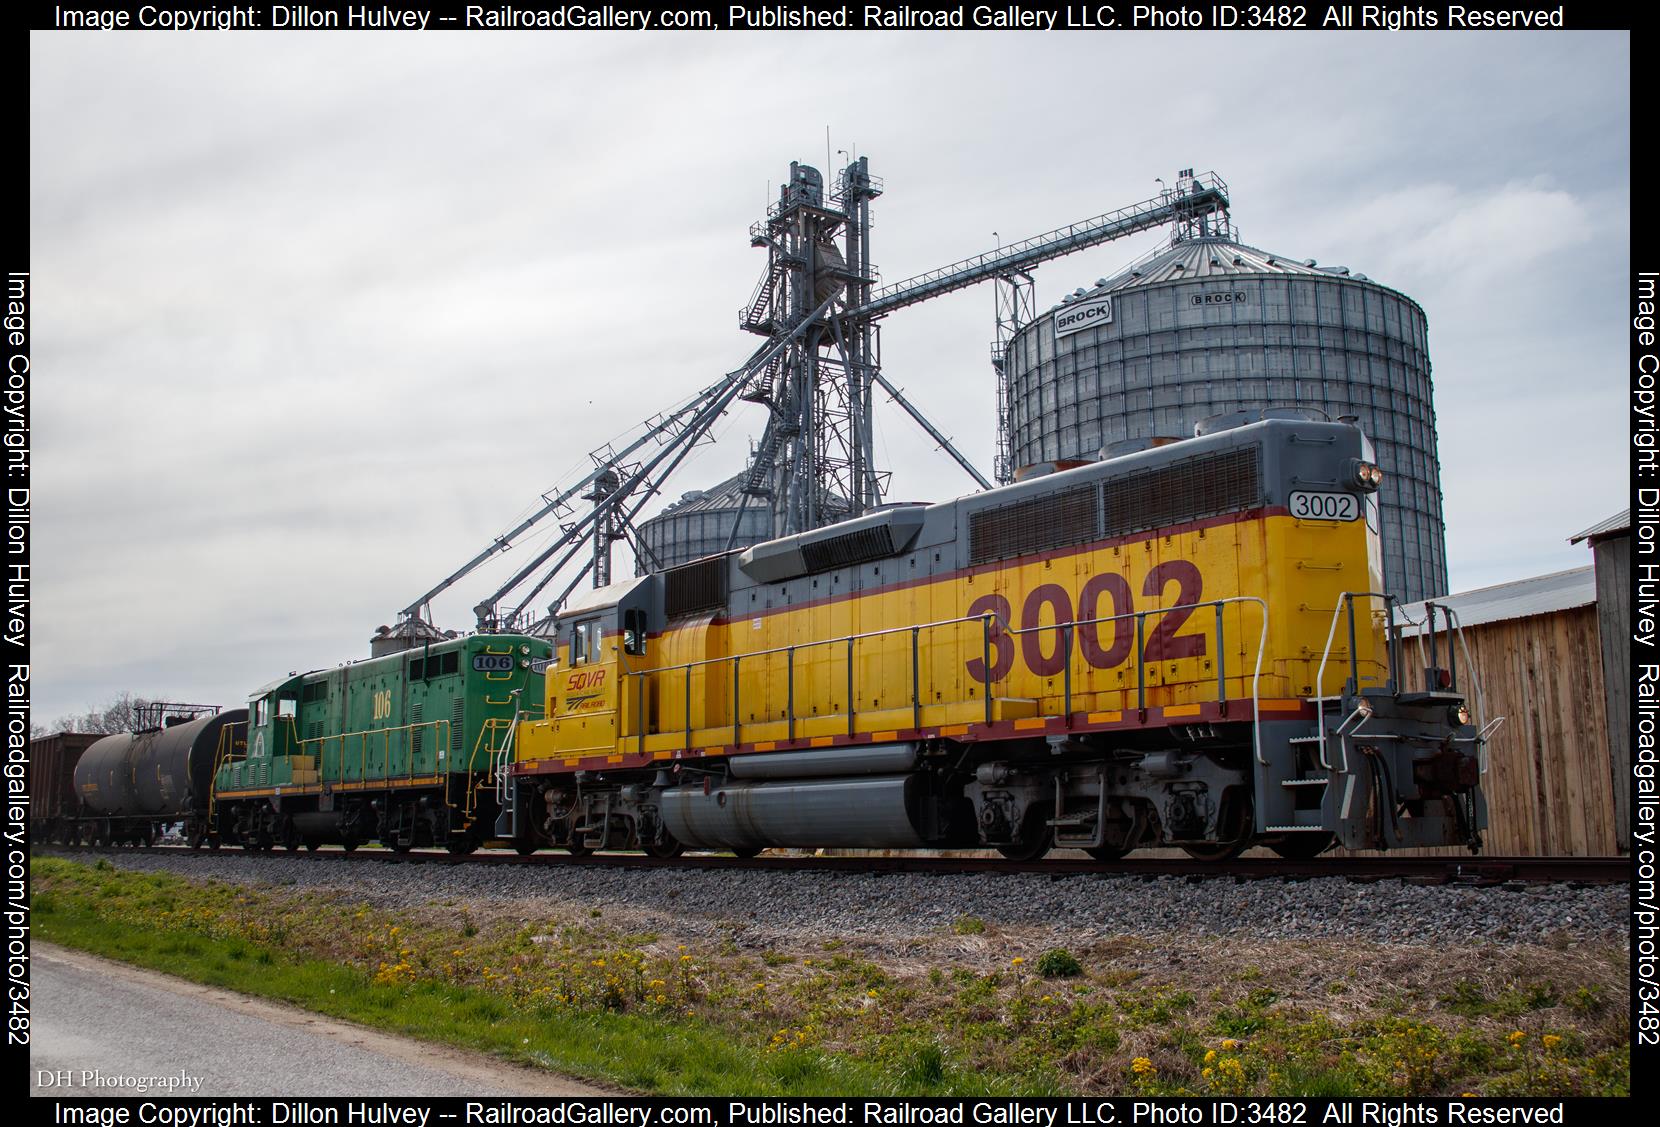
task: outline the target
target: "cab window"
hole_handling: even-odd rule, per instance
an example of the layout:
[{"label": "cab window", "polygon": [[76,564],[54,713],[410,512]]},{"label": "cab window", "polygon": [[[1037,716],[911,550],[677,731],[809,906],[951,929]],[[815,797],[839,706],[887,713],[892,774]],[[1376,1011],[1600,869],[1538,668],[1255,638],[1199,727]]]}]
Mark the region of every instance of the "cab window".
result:
[{"label": "cab window", "polygon": [[270,698],[262,698],[254,703],[253,718],[253,723],[256,727],[265,725],[270,720]]},{"label": "cab window", "polygon": [[646,616],[644,611],[639,609],[631,609],[624,612],[623,621],[623,650],[630,655],[643,655],[646,650]]},{"label": "cab window", "polygon": [[602,637],[601,624],[596,620],[578,624],[573,628],[571,644],[572,664],[577,665],[589,663],[598,660]]}]

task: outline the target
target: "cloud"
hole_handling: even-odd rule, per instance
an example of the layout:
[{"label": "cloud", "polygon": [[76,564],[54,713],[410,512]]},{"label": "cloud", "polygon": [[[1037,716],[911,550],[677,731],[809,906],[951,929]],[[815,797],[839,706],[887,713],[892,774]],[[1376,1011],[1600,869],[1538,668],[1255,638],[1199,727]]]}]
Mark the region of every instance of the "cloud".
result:
[{"label": "cloud", "polygon": [[[1605,437],[1619,417],[1621,277],[1629,265],[1629,40],[1627,36],[797,35],[34,36],[30,62],[30,230],[36,303],[37,709],[50,718],[129,689],[232,702],[279,672],[362,656],[372,628],[472,555],[603,444],[736,366],[755,344],[735,323],[764,262],[746,237],[795,158],[824,166],[826,147],[867,155],[888,189],[874,204],[874,262],[893,281],[1023,237],[1148,197],[1181,166],[1216,167],[1230,182],[1244,240],[1291,256],[1343,262],[1415,297],[1429,313],[1454,585],[1467,587],[1574,554],[1548,545],[1618,508],[1622,455]],[[884,369],[984,468],[992,459],[991,294],[977,288],[903,311],[881,325]],[[878,401],[879,435],[898,498],[943,498],[967,491],[968,479],[890,406]],[[738,406],[657,503],[735,472],[764,413]],[[1037,275],[1039,307],[1135,258],[1160,238],[1153,234],[1044,265]],[[445,625],[470,625],[470,606],[542,542],[535,536],[436,604]]]}]

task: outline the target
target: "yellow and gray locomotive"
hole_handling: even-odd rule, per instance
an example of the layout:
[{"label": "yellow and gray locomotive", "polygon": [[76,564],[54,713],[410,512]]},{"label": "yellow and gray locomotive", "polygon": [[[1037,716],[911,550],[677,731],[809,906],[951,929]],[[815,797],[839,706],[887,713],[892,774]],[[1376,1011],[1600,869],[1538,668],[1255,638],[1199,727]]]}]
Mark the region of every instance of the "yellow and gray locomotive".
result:
[{"label": "yellow and gray locomotive", "polygon": [[1297,858],[1327,849],[1478,845],[1487,816],[1480,789],[1481,742],[1451,657],[1405,676],[1392,599],[1382,591],[1376,491],[1383,475],[1356,426],[1301,418],[1266,418],[936,505],[906,505],[590,591],[561,610],[544,718],[519,723],[499,832],[523,848],[636,849],[667,856],[689,846],[752,853],[765,848],[989,848],[1030,860],[1057,846],[1111,859],[1143,846],[1178,846],[1199,857],[1223,858],[1256,843]]}]

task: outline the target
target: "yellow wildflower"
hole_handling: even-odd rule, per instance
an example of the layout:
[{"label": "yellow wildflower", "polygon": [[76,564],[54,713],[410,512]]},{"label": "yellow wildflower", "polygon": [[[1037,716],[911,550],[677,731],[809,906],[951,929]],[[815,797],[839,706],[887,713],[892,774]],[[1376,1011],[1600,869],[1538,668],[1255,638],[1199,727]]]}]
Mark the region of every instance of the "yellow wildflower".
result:
[{"label": "yellow wildflower", "polygon": [[1026,960],[1022,957],[1017,956],[1011,959],[1011,964],[1017,967],[1023,964]]},{"label": "yellow wildflower", "polygon": [[1131,1069],[1136,1076],[1148,1076],[1157,1074],[1157,1069],[1150,1059],[1145,1057],[1137,1057],[1132,1060]]},{"label": "yellow wildflower", "polygon": [[1562,1042],[1562,1037],[1552,1034],[1547,1034],[1542,1037],[1542,1046],[1548,1051],[1553,1050],[1559,1046]]},{"label": "yellow wildflower", "polygon": [[1527,1035],[1524,1031],[1516,1030],[1509,1034],[1508,1039],[1510,1045],[1514,1046],[1518,1046],[1525,1040]]}]

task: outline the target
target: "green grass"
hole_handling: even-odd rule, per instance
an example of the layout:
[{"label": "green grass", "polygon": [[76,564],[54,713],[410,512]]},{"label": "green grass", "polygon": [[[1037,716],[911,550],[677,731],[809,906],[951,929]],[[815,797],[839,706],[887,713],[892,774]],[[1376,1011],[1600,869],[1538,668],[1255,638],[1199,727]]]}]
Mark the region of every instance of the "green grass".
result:
[{"label": "green grass", "polygon": [[[142,875],[55,859],[32,861],[34,925],[37,938],[210,985],[286,1003],[395,1034],[458,1046],[624,1089],[665,1095],[1008,1094],[1029,1090],[1017,1079],[948,1068],[942,1055],[927,1056],[921,1064],[860,1057],[801,1044],[776,1049],[755,1037],[761,1027],[735,1031],[665,1007],[628,1011],[534,1002],[524,1009],[498,989],[394,973],[398,964],[376,959],[376,971],[280,946],[345,916],[359,922],[370,916],[313,903],[309,908],[327,919],[307,920],[285,909],[293,924],[273,929],[269,898],[221,885],[195,885],[161,874]],[[470,922],[455,934],[479,933]]]},{"label": "green grass", "polygon": [[1109,938],[1085,948],[1021,951],[1019,938],[964,916],[899,953],[838,938],[786,949],[744,950],[728,927],[715,939],[688,940],[627,928],[628,914],[571,903],[555,918],[523,918],[524,908],[438,903],[387,910],[314,889],[204,883],[46,857],[32,862],[34,933],[43,939],[408,1036],[452,1044],[629,1090],[673,1095],[906,1095],[1106,1094],[1340,1096],[1630,1094],[1628,987],[1621,950],[1611,946],[1558,951],[1548,945],[1436,949],[1343,942],[1252,942],[1246,937]]}]

